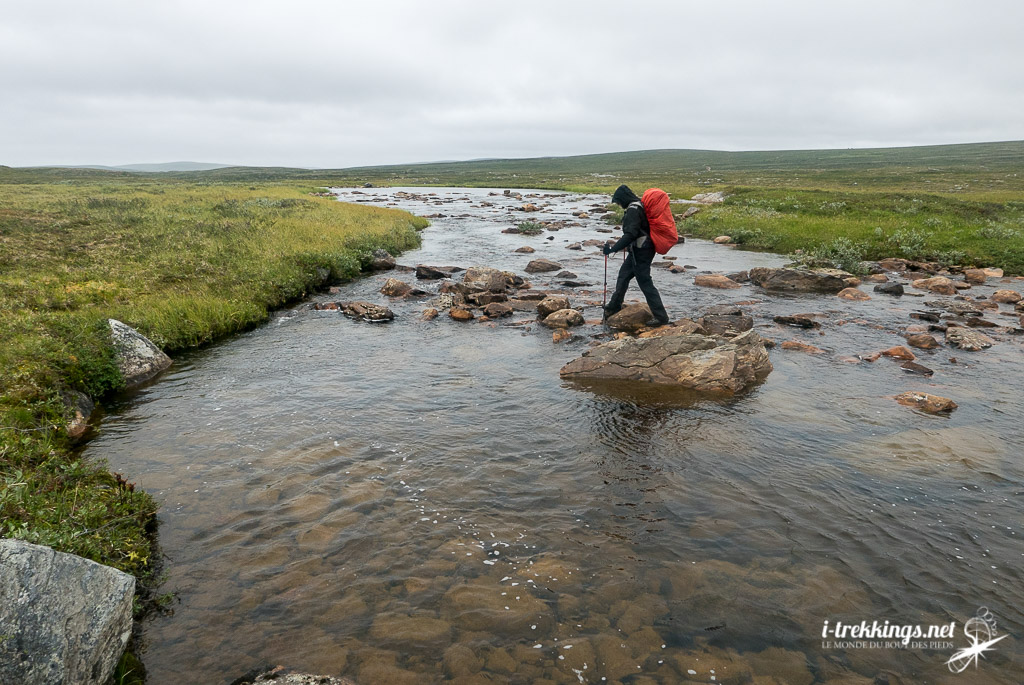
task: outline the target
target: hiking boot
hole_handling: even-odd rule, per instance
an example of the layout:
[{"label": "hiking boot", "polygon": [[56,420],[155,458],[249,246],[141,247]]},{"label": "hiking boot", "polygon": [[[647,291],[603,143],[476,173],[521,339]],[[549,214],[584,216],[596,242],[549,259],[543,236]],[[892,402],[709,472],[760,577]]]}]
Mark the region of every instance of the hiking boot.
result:
[{"label": "hiking boot", "polygon": [[666,318],[667,319],[653,319],[647,322],[647,326],[652,328],[664,326],[670,324],[670,320]]}]

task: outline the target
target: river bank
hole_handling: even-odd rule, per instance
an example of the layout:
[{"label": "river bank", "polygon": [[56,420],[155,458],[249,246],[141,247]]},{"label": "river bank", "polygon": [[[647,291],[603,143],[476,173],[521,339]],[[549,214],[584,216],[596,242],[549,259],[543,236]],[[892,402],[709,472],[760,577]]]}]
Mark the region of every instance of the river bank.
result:
[{"label": "river bank", "polygon": [[[195,348],[248,329],[266,320],[270,311],[328,284],[357,276],[376,248],[397,252],[419,245],[418,231],[428,223],[398,210],[354,207],[311,195],[316,189],[275,185],[244,186],[146,182],[113,178],[109,183],[14,183],[0,185],[0,267],[0,483],[0,534],[70,552],[136,575],[143,599],[156,584],[155,500],[141,488],[134,487],[131,467],[112,473],[102,461],[83,458],[67,428],[74,421],[76,398],[106,399],[124,387],[111,347],[108,317],[128,322],[170,353]],[[88,423],[77,428],[87,437]]]}]

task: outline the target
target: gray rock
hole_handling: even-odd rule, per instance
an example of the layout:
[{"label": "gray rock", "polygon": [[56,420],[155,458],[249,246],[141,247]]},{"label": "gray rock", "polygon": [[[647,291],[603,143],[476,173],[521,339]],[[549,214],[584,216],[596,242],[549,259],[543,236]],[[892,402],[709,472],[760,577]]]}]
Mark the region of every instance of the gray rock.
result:
[{"label": "gray rock", "polygon": [[370,266],[370,270],[377,271],[390,270],[395,268],[396,264],[395,258],[385,250],[381,249],[377,249],[372,254],[372,260]]},{"label": "gray rock", "polygon": [[847,287],[844,278],[849,278],[851,274],[837,270],[813,270],[785,268],[774,268],[758,267],[749,270],[749,278],[755,284],[768,290],[835,294]]},{"label": "gray rock", "polygon": [[132,629],[132,601],[136,584],[133,576],[83,558],[19,540],[2,539],[0,546],[0,683],[44,685],[71,683],[105,683],[111,675],[127,644]]},{"label": "gray rock", "polygon": [[753,328],[753,318],[738,311],[736,313],[718,314],[707,314],[698,321],[708,334],[729,337],[733,337]]},{"label": "gray rock", "polygon": [[781,325],[790,326],[800,328],[820,328],[821,324],[813,319],[810,315],[802,314],[797,314],[793,315],[782,315],[773,317],[773,321]]},{"label": "gray rock", "polygon": [[995,343],[992,339],[976,330],[958,326],[954,327],[949,327],[946,331],[946,343],[966,351],[979,351],[991,347]]},{"label": "gray rock", "polygon": [[416,266],[415,273],[417,278],[423,280],[435,280],[447,278],[451,275],[451,271],[442,270],[442,268],[420,264]]},{"label": "gray rock", "polygon": [[874,292],[895,296],[900,296],[904,295],[904,286],[898,283],[887,282],[876,285],[873,287]]},{"label": "gray rock", "polygon": [[293,672],[281,666],[249,675],[233,681],[232,685],[261,685],[265,684],[282,685],[356,685],[350,679],[323,675],[315,675]]},{"label": "gray rock", "polygon": [[60,393],[69,414],[67,429],[68,436],[73,440],[77,440],[85,434],[89,426],[89,420],[95,408],[95,404],[89,396],[75,390],[65,390]]},{"label": "gray rock", "polygon": [[124,379],[127,388],[133,388],[152,378],[170,366],[172,362],[169,357],[147,338],[122,322],[109,318],[108,323],[111,329],[112,342],[115,350],[118,365]]},{"label": "gray rock", "polygon": [[472,290],[504,293],[508,285],[505,274],[501,271],[496,269],[485,267],[472,267],[466,270],[463,279],[463,284]]},{"label": "gray rock", "polygon": [[379,322],[390,321],[394,319],[394,313],[387,307],[364,301],[353,301],[349,302],[341,302],[337,303],[343,314],[348,317],[358,320],[365,320],[371,322]]},{"label": "gray rock", "polygon": [[565,379],[582,380],[640,381],[681,387],[704,393],[730,395],[743,391],[766,377],[772,369],[763,339],[752,330],[731,338],[692,334],[681,328],[675,335],[672,330],[659,329],[659,337],[641,338],[628,337],[597,346],[562,368],[560,374]]}]

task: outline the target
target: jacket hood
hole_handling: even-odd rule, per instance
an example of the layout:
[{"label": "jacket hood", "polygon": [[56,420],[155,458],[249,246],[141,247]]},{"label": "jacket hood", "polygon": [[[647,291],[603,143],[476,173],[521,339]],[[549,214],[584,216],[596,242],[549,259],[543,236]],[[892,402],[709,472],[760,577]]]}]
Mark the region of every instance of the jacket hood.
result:
[{"label": "jacket hood", "polygon": [[636,195],[628,186],[623,184],[618,187],[614,192],[612,199],[613,202],[624,208],[628,207],[631,203],[641,201],[641,198]]}]

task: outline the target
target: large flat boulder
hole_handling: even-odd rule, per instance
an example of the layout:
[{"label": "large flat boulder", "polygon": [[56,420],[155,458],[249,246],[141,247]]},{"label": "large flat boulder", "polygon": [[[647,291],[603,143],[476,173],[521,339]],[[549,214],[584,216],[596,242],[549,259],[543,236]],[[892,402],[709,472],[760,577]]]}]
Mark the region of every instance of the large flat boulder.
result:
[{"label": "large flat boulder", "polygon": [[849,278],[850,274],[837,270],[819,270],[757,267],[749,270],[749,278],[755,284],[767,290],[836,294],[848,287],[845,278]]},{"label": "large flat boulder", "polygon": [[126,646],[132,629],[132,601],[136,584],[133,576],[77,556],[15,539],[2,539],[0,546],[0,683],[31,683],[41,685],[69,683],[107,683]]},{"label": "large flat boulder", "polygon": [[109,319],[108,323],[111,329],[111,340],[115,351],[117,362],[127,388],[132,388],[149,380],[170,366],[173,361],[151,341],[133,328],[115,319]]},{"label": "large flat boulder", "polygon": [[741,392],[764,378],[773,370],[763,340],[756,332],[750,330],[731,338],[690,333],[691,328],[679,328],[677,333],[668,327],[659,337],[641,338],[625,338],[600,345],[564,366],[560,372],[562,378],[574,380],[604,380],[639,381],[680,387],[711,394],[730,395]]}]

